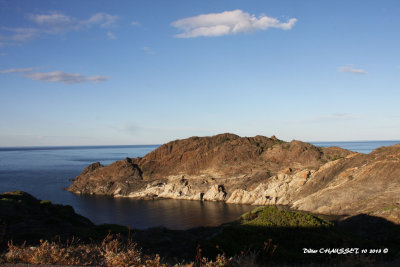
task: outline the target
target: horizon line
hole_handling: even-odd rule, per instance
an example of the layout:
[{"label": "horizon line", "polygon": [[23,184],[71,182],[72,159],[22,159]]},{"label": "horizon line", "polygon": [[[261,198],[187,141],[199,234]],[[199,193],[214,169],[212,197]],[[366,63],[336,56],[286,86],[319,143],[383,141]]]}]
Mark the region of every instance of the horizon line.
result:
[{"label": "horizon line", "polygon": [[[37,145],[15,146],[0,146],[0,149],[15,148],[56,148],[77,147],[108,147],[129,146],[161,146],[162,144],[114,144],[110,145]],[[400,138],[399,140],[356,140],[338,141],[334,141],[330,140],[326,141],[307,141],[297,140],[302,142],[311,143],[342,143],[363,142],[400,142]],[[181,139],[177,139],[164,143],[162,143],[164,144],[177,140],[183,140]],[[293,139],[291,141],[287,141],[285,142],[290,142],[298,139]]]}]

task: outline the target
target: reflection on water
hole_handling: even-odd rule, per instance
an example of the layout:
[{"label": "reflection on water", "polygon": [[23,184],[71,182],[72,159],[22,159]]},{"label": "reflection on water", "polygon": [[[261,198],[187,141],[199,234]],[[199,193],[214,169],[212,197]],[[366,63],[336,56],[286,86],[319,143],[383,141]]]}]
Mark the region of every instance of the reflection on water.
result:
[{"label": "reflection on water", "polygon": [[163,226],[172,229],[186,229],[201,226],[213,226],[228,222],[236,219],[242,214],[255,208],[254,206],[248,205],[242,205],[228,204],[221,202],[207,202],[183,200],[164,199],[156,200],[142,200],[127,198],[115,198],[95,196],[88,196],[75,196],[81,199],[77,204],[75,208],[78,213],[83,213],[90,219],[97,224],[104,223],[114,223],[131,226],[133,228],[143,229],[151,227]]}]

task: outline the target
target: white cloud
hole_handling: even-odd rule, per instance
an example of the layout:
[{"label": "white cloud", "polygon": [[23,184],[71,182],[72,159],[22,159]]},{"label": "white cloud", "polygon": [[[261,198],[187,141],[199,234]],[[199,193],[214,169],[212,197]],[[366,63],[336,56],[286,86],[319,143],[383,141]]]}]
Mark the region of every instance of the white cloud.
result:
[{"label": "white cloud", "polygon": [[281,22],[276,18],[269,17],[264,15],[257,17],[241,10],[236,10],[232,11],[227,11],[220,13],[201,14],[197,16],[186,18],[173,22],[171,25],[183,31],[183,33],[178,34],[174,37],[183,38],[193,38],[203,36],[209,37],[216,36],[229,35],[241,33],[246,33],[258,30],[266,30],[270,28],[276,28],[286,30],[290,30],[298,20],[296,18],[292,18],[285,22]]},{"label": "white cloud", "polygon": [[80,23],[84,24],[89,25],[98,25],[103,28],[108,28],[113,27],[116,25],[116,21],[120,18],[119,17],[115,15],[111,15],[106,13],[99,13],[92,15],[87,21],[83,21]]},{"label": "white cloud", "polygon": [[131,24],[133,26],[139,26],[140,24],[140,23],[136,21],[132,21]]},{"label": "white cloud", "polygon": [[96,26],[103,28],[110,28],[116,26],[116,23],[119,18],[118,16],[112,15],[105,13],[97,13],[84,20],[68,16],[62,13],[52,12],[54,13],[42,14],[31,14],[26,17],[34,23],[34,26],[24,28],[0,27],[0,30],[7,34],[0,34],[0,40],[8,41],[8,44],[15,42],[19,43],[37,38],[44,35],[52,35],[71,31],[86,30]]},{"label": "white cloud", "polygon": [[0,73],[4,74],[9,73],[19,73],[30,72],[34,69],[32,68],[10,68],[12,69],[0,70]]},{"label": "white cloud", "polygon": [[357,69],[352,66],[354,65],[347,65],[349,66],[345,66],[339,67],[339,71],[342,72],[348,72],[356,74],[366,74],[367,72],[365,70],[361,69]]},{"label": "white cloud", "polygon": [[71,84],[80,83],[91,82],[95,83],[104,81],[108,80],[108,77],[98,75],[94,76],[85,76],[81,74],[75,73],[67,73],[59,71],[56,71],[52,72],[33,72],[26,75],[24,76],[27,78],[34,80],[38,80],[48,82],[58,82],[66,84]]},{"label": "white cloud", "polygon": [[34,68],[10,68],[12,69],[0,70],[0,74],[19,73],[23,74],[24,77],[30,79],[34,80],[38,80],[46,82],[58,82],[66,84],[84,83],[86,82],[99,83],[97,82],[107,81],[109,78],[105,76],[96,75],[94,76],[85,76],[81,74],[75,73],[68,73],[59,71],[47,72],[33,72]]},{"label": "white cloud", "polygon": [[50,14],[33,14],[29,15],[29,19],[39,25],[55,31],[56,32],[61,31],[78,30],[85,27],[89,28],[97,25],[102,28],[109,28],[115,26],[117,21],[119,17],[105,13],[97,13],[93,15],[87,20],[80,20],[76,18],[70,17],[60,13],[52,13]]},{"label": "white cloud", "polygon": [[46,28],[44,30],[56,33],[63,31],[72,30],[77,30],[81,27],[79,21],[63,14],[58,13],[54,13],[52,14],[33,14],[29,15],[29,19],[31,20],[40,26],[42,26]]}]

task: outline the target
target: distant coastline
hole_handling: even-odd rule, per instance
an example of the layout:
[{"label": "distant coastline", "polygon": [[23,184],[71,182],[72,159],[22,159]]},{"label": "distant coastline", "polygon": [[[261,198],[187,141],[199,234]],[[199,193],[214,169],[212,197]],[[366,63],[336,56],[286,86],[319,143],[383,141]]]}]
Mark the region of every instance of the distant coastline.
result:
[{"label": "distant coastline", "polygon": [[0,147],[0,151],[29,150],[57,150],[62,149],[64,150],[69,149],[67,150],[76,149],[89,149],[110,148],[130,148],[128,147],[137,148],[142,148],[153,147],[157,148],[160,144],[152,144],[148,145],[93,145],[71,146],[12,146]]},{"label": "distant coastline", "polygon": [[[371,151],[381,146],[387,146],[394,145],[400,142],[400,140],[356,140],[352,141],[305,141],[308,143],[312,144],[316,146],[328,147],[332,146],[336,146],[353,151],[362,153],[366,153],[365,150]],[[162,144],[146,144],[144,145],[80,145],[66,146],[62,145],[58,146],[0,146],[0,151],[8,151],[31,150],[67,150],[82,149],[117,148],[149,148],[154,147],[154,150]],[[359,152],[357,149],[357,146],[362,146]]]}]

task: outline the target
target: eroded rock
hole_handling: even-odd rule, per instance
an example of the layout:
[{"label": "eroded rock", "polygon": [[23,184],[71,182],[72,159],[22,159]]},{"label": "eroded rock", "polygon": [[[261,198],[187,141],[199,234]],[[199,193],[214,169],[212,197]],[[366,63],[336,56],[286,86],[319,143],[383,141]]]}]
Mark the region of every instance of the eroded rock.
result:
[{"label": "eroded rock", "polygon": [[375,214],[396,221],[400,217],[398,208],[400,191],[400,144],[394,146],[380,148],[367,155],[353,152],[336,147],[323,148],[299,141],[284,142],[274,137],[269,138],[264,136],[242,137],[231,134],[223,134],[210,137],[193,137],[167,143],[142,158],[125,159],[106,166],[96,163],[89,166],[76,178],[68,190],[75,193],[102,194],[120,197],[152,198],[156,197],[195,200],[224,201],[231,203],[262,205],[288,205],[299,209],[318,213],[339,214],[357,214],[361,212]]}]

